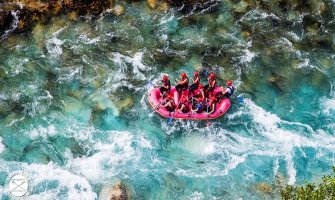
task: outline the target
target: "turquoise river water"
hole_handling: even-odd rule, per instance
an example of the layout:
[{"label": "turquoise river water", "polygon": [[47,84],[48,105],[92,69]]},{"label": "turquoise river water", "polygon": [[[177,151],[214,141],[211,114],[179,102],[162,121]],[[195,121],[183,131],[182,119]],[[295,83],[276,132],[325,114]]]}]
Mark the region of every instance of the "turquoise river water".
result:
[{"label": "turquoise river water", "polygon": [[[301,185],[308,181],[319,182],[324,174],[329,174],[335,161],[335,94],[333,86],[335,82],[334,48],[335,44],[335,1],[310,1],[309,9],[288,6],[276,7],[276,1],[268,0],[261,6],[247,6],[245,1],[222,1],[215,9],[183,13],[174,8],[167,11],[152,10],[143,2],[131,4],[123,3],[126,12],[120,16],[104,14],[97,18],[86,17],[74,20],[64,16],[56,17],[47,24],[37,24],[31,31],[24,33],[9,33],[0,42],[0,199],[10,199],[7,189],[8,176],[16,171],[23,171],[29,179],[29,195],[24,199],[98,199],[101,189],[120,180],[128,186],[133,199],[279,199],[279,186],[284,183]],[[191,73],[205,68],[218,74],[220,86],[228,79],[232,79],[245,100],[241,105],[233,98],[231,107],[224,116],[209,123],[198,121],[175,121],[168,127],[166,119],[153,112],[147,101],[147,85],[149,81],[158,82],[164,73],[176,78],[182,70]]]}]

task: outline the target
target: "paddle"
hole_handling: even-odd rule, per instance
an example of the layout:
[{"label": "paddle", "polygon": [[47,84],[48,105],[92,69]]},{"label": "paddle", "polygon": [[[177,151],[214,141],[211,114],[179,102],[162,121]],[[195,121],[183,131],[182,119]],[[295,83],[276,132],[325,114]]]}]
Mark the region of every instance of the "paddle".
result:
[{"label": "paddle", "polygon": [[175,110],[172,115],[170,117],[167,122],[167,123],[170,127],[173,123],[173,117],[175,113]]},{"label": "paddle", "polygon": [[207,79],[209,75],[209,72],[205,69],[203,69],[202,72],[206,77]]},{"label": "paddle", "polygon": [[236,96],[234,93],[233,97],[234,95],[237,99],[239,103],[244,103],[244,98],[240,95]]},{"label": "paddle", "polygon": [[172,117],[168,119],[167,123],[169,126],[173,124],[173,118]]},{"label": "paddle", "polygon": [[155,87],[153,83],[150,81],[147,83],[147,89],[151,89]]}]

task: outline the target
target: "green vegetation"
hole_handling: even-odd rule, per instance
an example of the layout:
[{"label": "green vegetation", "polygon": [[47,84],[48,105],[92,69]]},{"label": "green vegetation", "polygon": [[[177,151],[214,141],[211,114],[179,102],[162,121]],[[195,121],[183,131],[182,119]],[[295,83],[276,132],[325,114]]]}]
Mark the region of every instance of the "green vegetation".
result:
[{"label": "green vegetation", "polygon": [[[280,192],[281,196],[281,199],[290,200],[288,199],[307,200],[312,200],[331,199],[335,199],[335,174],[332,175],[328,175],[323,177],[322,179],[322,183],[320,183],[317,187],[314,182],[313,184],[306,182],[305,186],[296,186],[286,185],[286,187],[282,188]],[[333,167],[333,172],[335,173],[335,167]]]}]

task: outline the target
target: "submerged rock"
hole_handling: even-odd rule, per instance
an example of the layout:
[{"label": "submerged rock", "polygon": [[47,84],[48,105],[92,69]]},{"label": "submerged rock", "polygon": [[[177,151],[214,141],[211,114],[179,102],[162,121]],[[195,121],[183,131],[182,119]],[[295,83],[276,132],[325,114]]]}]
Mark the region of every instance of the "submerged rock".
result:
[{"label": "submerged rock", "polygon": [[156,9],[157,1],[155,0],[147,0],[147,2],[150,8],[154,9],[155,7]]},{"label": "submerged rock", "polygon": [[169,6],[167,2],[164,2],[158,5],[160,6],[158,8],[160,11],[167,12],[169,8]]},{"label": "submerged rock", "polygon": [[115,102],[115,105],[116,107],[119,111],[127,109],[133,106],[134,105],[134,101],[133,100],[130,96],[127,96],[127,97],[121,100]]},{"label": "submerged rock", "polygon": [[91,108],[82,102],[74,98],[66,98],[63,102],[65,112],[72,115],[77,118],[84,121],[88,121],[90,120],[92,111]]},{"label": "submerged rock", "polygon": [[113,10],[114,10],[114,12],[117,16],[122,15],[125,11],[124,7],[120,5],[116,5]]},{"label": "submerged rock", "polygon": [[181,191],[185,190],[185,183],[181,180],[180,179],[178,176],[171,172],[166,173],[163,177],[164,181],[164,183],[165,187],[170,188],[171,188],[175,191]]},{"label": "submerged rock", "polygon": [[265,194],[273,194],[274,190],[272,186],[267,183],[263,182],[259,183],[258,182],[255,186],[256,189],[261,192]]},{"label": "submerged rock", "polygon": [[10,108],[8,104],[6,102],[0,101],[0,116],[4,116],[8,114],[10,112]]},{"label": "submerged rock", "polygon": [[287,182],[286,178],[283,174],[279,173],[275,175],[275,187],[280,188],[284,187],[285,186]]},{"label": "submerged rock", "polygon": [[278,90],[279,92],[283,92],[284,90],[284,77],[275,73],[271,73],[267,78],[267,83],[268,83]]},{"label": "submerged rock", "polygon": [[233,6],[234,12],[239,13],[245,13],[248,7],[248,3],[244,1],[240,1],[239,3]]},{"label": "submerged rock", "polygon": [[101,200],[130,200],[131,198],[131,194],[128,188],[124,183],[120,182],[119,182],[114,185],[105,185],[102,189],[100,193],[99,198]]}]

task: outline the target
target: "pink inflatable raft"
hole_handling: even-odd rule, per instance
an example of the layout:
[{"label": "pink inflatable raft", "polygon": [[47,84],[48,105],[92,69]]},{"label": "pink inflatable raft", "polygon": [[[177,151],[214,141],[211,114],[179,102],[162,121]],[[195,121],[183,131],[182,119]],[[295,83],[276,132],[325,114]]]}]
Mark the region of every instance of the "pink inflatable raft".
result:
[{"label": "pink inflatable raft", "polygon": [[[151,88],[153,89],[149,89],[148,94],[149,95],[148,99],[151,106],[154,110],[156,112],[163,116],[168,118],[185,119],[194,119],[199,120],[214,119],[224,115],[229,108],[231,103],[229,98],[222,99],[216,106],[216,108],[215,112],[209,115],[208,115],[206,111],[204,111],[201,113],[192,113],[191,111],[191,105],[188,106],[190,106],[190,110],[188,113],[174,112],[170,112],[165,108],[161,106],[162,98],[161,99],[159,88]],[[179,97],[178,93],[173,86],[172,88],[171,86],[170,94],[173,94],[175,103],[177,106],[179,103]],[[216,87],[214,90],[215,94],[220,91],[220,87]],[[195,90],[196,94],[199,90]]]}]

